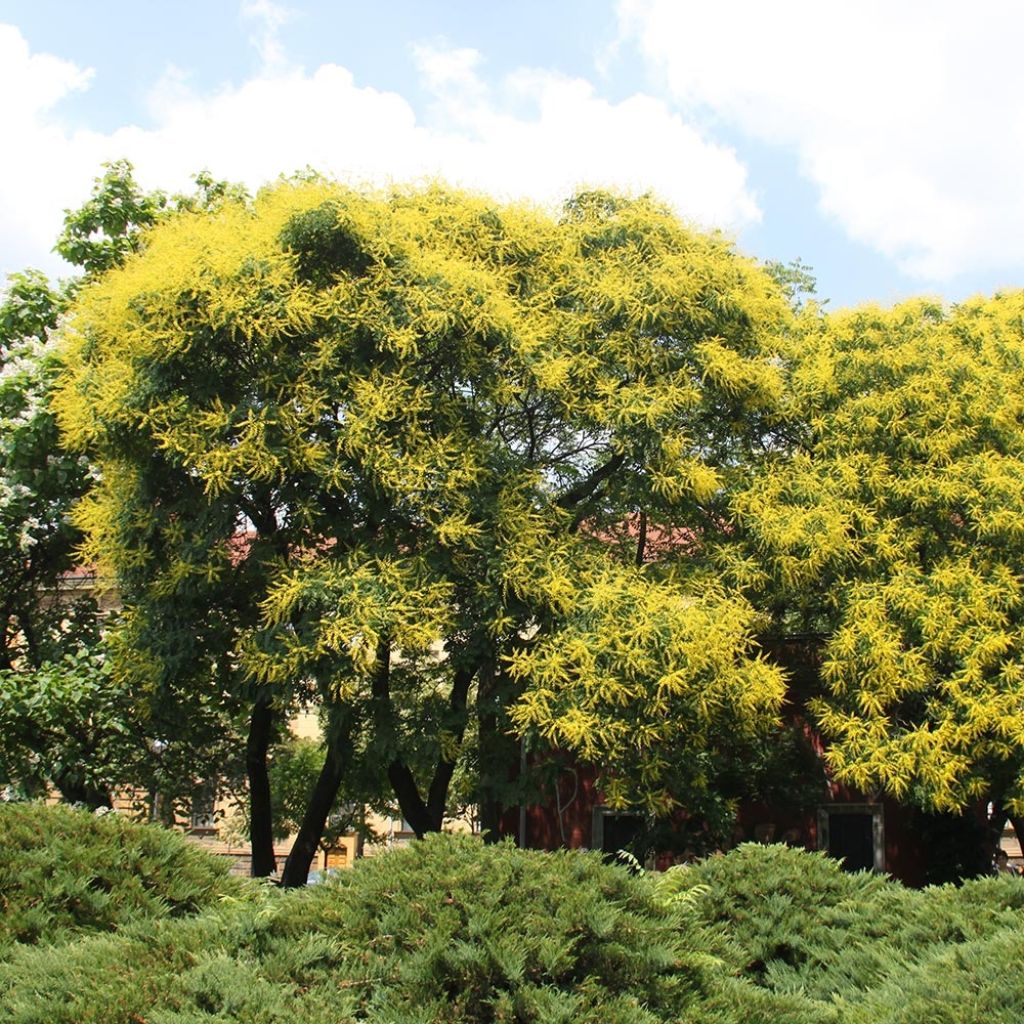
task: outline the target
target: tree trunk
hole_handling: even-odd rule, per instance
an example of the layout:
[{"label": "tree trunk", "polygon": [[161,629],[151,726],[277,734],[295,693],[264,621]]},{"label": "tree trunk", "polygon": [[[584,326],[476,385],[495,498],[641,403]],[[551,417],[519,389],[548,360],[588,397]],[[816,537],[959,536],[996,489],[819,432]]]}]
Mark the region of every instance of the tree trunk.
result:
[{"label": "tree trunk", "polygon": [[396,719],[390,692],[391,668],[391,640],[385,636],[380,639],[377,649],[377,667],[372,680],[372,704],[373,722],[378,740],[391,755],[386,771],[402,815],[418,838],[422,838],[425,833],[440,830],[440,823],[434,823],[420,794],[414,777],[401,755],[397,736]]},{"label": "tree trunk", "polygon": [[[432,821],[436,821],[438,831],[442,828],[450,784],[456,765],[456,761],[440,758],[434,770],[428,792],[426,807]],[[461,743],[461,734],[456,737],[456,742]]]},{"label": "tree trunk", "polygon": [[643,567],[646,557],[647,532],[648,530],[647,513],[645,509],[641,509],[638,518],[638,535],[636,552],[635,557],[635,565],[639,568]]},{"label": "tree trunk", "polygon": [[491,667],[480,675],[477,703],[478,707],[479,777],[478,783],[480,828],[485,843],[496,843],[502,838],[501,821],[506,809],[504,802],[505,791],[515,772],[519,752],[517,741],[507,733],[502,687],[507,681]]},{"label": "tree trunk", "polygon": [[267,754],[273,730],[274,713],[268,692],[263,691],[257,698],[252,711],[246,749],[246,765],[249,788],[250,810],[251,877],[267,877],[276,870],[276,859],[274,854],[271,798],[269,777],[267,765]]},{"label": "tree trunk", "polygon": [[[429,832],[439,832],[442,828],[450,783],[457,763],[440,756],[433,773],[426,802],[422,796],[415,779],[398,749],[396,718],[390,692],[390,643],[385,637],[378,646],[378,669],[374,677],[372,689],[374,705],[375,726],[381,739],[391,745],[394,754],[387,767],[387,774],[403,817],[419,839]],[[462,668],[455,670],[449,702],[449,712],[452,717],[452,730],[456,745],[461,742],[465,728],[468,691],[476,670]]]},{"label": "tree trunk", "polygon": [[335,803],[340,786],[351,759],[351,740],[355,714],[350,708],[331,708],[331,719],[328,730],[325,760],[310,797],[300,829],[282,872],[281,885],[286,888],[300,887],[305,885],[329,816]]},{"label": "tree trunk", "polygon": [[[438,832],[442,830],[450,784],[457,762],[440,756],[434,770],[428,791],[427,800],[423,801],[411,772],[400,758],[396,758],[389,766],[388,775],[403,815],[419,839],[428,832]],[[461,744],[465,729],[468,693],[476,668],[455,670],[452,689],[449,699],[449,711],[452,716],[452,731],[455,744]]]},{"label": "tree trunk", "polygon": [[440,814],[435,816],[421,797],[418,787],[412,774],[403,760],[397,758],[388,765],[387,774],[401,811],[403,817],[417,837],[421,839],[427,832],[440,832],[443,819],[443,805]]}]

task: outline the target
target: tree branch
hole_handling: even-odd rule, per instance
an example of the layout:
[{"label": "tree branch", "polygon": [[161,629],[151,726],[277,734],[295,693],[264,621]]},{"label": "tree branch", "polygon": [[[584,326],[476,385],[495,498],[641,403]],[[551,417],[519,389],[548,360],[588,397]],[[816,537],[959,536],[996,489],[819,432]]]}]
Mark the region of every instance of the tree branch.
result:
[{"label": "tree branch", "polygon": [[625,463],[625,454],[620,452],[614,455],[604,464],[596,469],[586,478],[563,494],[556,502],[557,506],[567,510],[572,508],[582,501],[590,497],[603,482],[614,474]]},{"label": "tree branch", "polygon": [[647,533],[647,513],[645,509],[641,509],[639,513],[637,549],[635,559],[635,563],[638,568],[642,567],[644,563],[646,551]]}]

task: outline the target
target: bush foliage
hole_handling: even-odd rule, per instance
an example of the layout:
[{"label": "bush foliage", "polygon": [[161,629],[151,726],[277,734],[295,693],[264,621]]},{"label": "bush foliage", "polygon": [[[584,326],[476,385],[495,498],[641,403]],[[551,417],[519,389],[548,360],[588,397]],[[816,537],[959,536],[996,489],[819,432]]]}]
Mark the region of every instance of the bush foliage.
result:
[{"label": "bush foliage", "polygon": [[596,855],[548,854],[485,846],[467,837],[434,836],[411,847],[374,858],[320,886],[292,893],[264,892],[253,900],[229,901],[199,920],[147,922],[118,936],[83,942],[61,955],[17,956],[0,975],[0,1001],[14,1008],[10,1021],[129,1021],[142,1015],[153,1024],[231,1022],[443,1022],[512,1021],[648,1024],[675,1019],[705,998],[719,965],[697,932],[680,927],[681,914],[656,898],[652,885],[621,868],[604,865]]},{"label": "bush foliage", "polygon": [[486,1023],[731,1024],[761,1020],[793,1024],[955,1024],[1015,1024],[1024,1009],[1024,973],[1017,968],[1024,938],[1024,884],[1007,877],[914,891],[870,874],[847,874],[824,856],[780,847],[743,846],[728,855],[660,875],[632,874],[591,854],[524,852],[507,845],[487,847],[468,837],[437,836],[365,861],[321,885],[293,892],[246,885],[194,916],[140,915],[113,934],[86,935],[63,945],[19,946],[0,967],[0,1022],[26,1024],[350,1024],[482,1024]]},{"label": "bush foliage", "polygon": [[[725,857],[712,858],[686,872],[684,884],[700,895],[693,901],[703,925],[723,936],[726,957],[745,982],[777,994],[811,999],[824,1020],[856,1021],[932,1021],[925,1005],[937,1010],[947,998],[954,1004],[980,983],[980,949],[996,957],[984,970],[994,978],[1021,970],[1018,965],[1024,936],[1024,883],[1006,876],[913,890],[869,872],[846,873],[838,862],[821,854],[775,845],[744,844]],[[918,1016],[904,1016],[894,995],[905,983],[918,989]],[[1009,984],[1004,1009],[1024,1010],[1024,997],[1011,997]],[[1007,957],[1006,933],[1017,935],[1017,954]],[[997,1000],[987,1021],[1017,1020],[1017,1016],[999,1016]],[[940,1014],[935,1021],[961,1019]]]},{"label": "bush foliage", "polygon": [[0,803],[0,958],[15,944],[57,943],[67,940],[85,931],[112,931],[130,922],[153,917],[171,917],[194,913],[214,902],[220,895],[239,890],[239,881],[228,877],[226,865],[164,828],[132,822],[114,813],[101,816],[63,805]]}]

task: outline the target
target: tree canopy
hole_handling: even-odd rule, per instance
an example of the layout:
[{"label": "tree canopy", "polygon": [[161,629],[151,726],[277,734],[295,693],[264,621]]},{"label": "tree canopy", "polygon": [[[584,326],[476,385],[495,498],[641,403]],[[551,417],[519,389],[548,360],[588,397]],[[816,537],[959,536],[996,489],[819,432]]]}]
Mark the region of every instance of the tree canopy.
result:
[{"label": "tree canopy", "polygon": [[[417,833],[439,829],[455,785],[494,834],[505,806],[538,793],[521,770],[553,749],[601,766],[603,791],[613,805],[710,813],[735,787],[737,760],[765,760],[764,734],[783,706],[784,672],[760,656],[756,636],[801,634],[822,640],[822,683],[806,709],[828,739],[827,760],[837,780],[947,811],[982,799],[1024,814],[1024,664],[1021,659],[1023,297],[1015,292],[947,307],[928,301],[823,313],[804,264],[755,266],[720,236],[693,232],[653,199],[584,191],[555,214],[436,186],[362,193],[310,175],[266,188],[255,197],[202,174],[191,197],[140,193],[126,164],[110,165],[86,206],[69,214],[58,247],[86,276],[57,291],[34,272],[12,278],[0,314],[0,565],[3,575],[0,780],[30,789],[54,780],[70,798],[100,803],[119,779],[191,792],[245,752],[257,868],[272,867],[269,751],[296,706],[321,707],[326,751],[285,879],[299,880],[339,796],[370,793],[383,777]],[[91,611],[71,608],[59,583],[77,555],[113,578],[127,607],[105,658]],[[152,740],[175,733],[163,763],[151,763]]]},{"label": "tree canopy", "polygon": [[947,308],[921,299],[886,310],[870,306],[822,317],[815,310],[806,316],[793,363],[792,392],[799,443],[756,478],[734,504],[749,544],[746,558],[730,554],[731,572],[771,607],[779,628],[824,634],[823,691],[811,707],[828,740],[827,759],[836,777],[865,791],[880,789],[937,809],[959,809],[981,798],[1024,812],[1024,582],[1020,571],[1024,561],[1024,294],[1016,291]]},{"label": "tree canopy", "polygon": [[[147,232],[141,252],[83,288],[63,334],[67,371],[56,404],[68,438],[95,451],[102,479],[78,510],[89,558],[113,568],[125,597],[130,643],[118,670],[154,685],[201,657],[221,665],[257,708],[280,709],[294,699],[326,706],[330,750],[322,776],[324,796],[351,768],[352,751],[388,774],[405,816],[419,833],[440,826],[449,781],[472,733],[484,820],[494,826],[508,775],[510,726],[606,762],[612,795],[656,809],[709,790],[703,747],[771,724],[782,700],[782,674],[755,656],[751,606],[713,585],[702,540],[721,531],[729,482],[752,453],[763,450],[779,417],[783,383],[778,345],[792,314],[773,281],[720,237],[691,232],[654,200],[583,192],[557,216],[436,186],[369,195],[316,179],[278,184],[249,201],[229,196],[217,208],[178,212]],[[652,561],[624,525],[639,514],[686,556]]]},{"label": "tree canopy", "polygon": [[53,654],[61,613],[56,601],[40,602],[40,591],[53,593],[58,577],[71,566],[76,533],[67,513],[86,488],[86,461],[79,455],[62,452],[57,445],[57,426],[47,401],[58,367],[48,335],[63,308],[62,296],[52,290],[42,274],[31,272],[11,277],[0,310],[0,574],[4,581],[0,619],[0,668],[9,668],[19,657],[37,665]]},{"label": "tree canopy", "polygon": [[10,277],[0,311],[0,635],[0,782],[14,792],[34,795],[54,783],[67,799],[97,804],[109,802],[107,785],[123,780],[126,763],[132,759],[131,742],[125,742],[124,694],[108,691],[94,651],[97,637],[94,603],[63,586],[64,575],[72,568],[78,532],[70,521],[70,509],[89,487],[88,462],[82,455],[62,450],[49,398],[60,366],[50,336],[67,301],[64,293],[53,289],[41,273],[29,272]]},{"label": "tree canopy", "polygon": [[[68,801],[109,806],[112,790],[128,786],[161,795],[165,808],[223,782],[238,759],[237,733],[224,702],[191,694],[189,700],[162,699],[109,672],[106,649],[112,619],[99,615],[87,567],[77,563],[81,536],[69,513],[99,475],[87,452],[68,450],[61,442],[50,400],[62,362],[53,337],[83,278],[74,278],[53,287],[41,273],[32,270],[9,277],[0,309],[0,782],[12,793],[37,794],[54,784]],[[233,189],[200,174],[195,195],[169,198],[139,190],[126,161],[108,164],[90,199],[79,211],[68,211],[58,250],[88,278],[116,266],[140,247],[142,230],[176,208],[209,207]],[[155,742],[163,749],[159,758],[152,754]],[[173,747],[162,738],[174,734]]]}]

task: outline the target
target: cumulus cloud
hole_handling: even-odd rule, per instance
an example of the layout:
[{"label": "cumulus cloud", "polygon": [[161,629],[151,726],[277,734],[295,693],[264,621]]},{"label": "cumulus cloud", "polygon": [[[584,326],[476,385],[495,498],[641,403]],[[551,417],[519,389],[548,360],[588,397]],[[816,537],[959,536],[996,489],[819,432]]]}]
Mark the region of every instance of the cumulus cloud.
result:
[{"label": "cumulus cloud", "polygon": [[588,81],[539,70],[521,70],[492,85],[483,76],[484,59],[477,51],[420,45],[411,56],[431,103],[418,113],[405,97],[357,83],[345,67],[327,63],[309,72],[289,65],[277,41],[283,10],[264,0],[249,0],[245,8],[257,31],[254,43],[263,62],[258,75],[212,92],[195,92],[186,73],[170,67],[151,91],[148,127],[129,125],[105,134],[61,124],[53,113],[63,95],[88,85],[90,72],[48,55],[33,55],[15,28],[0,31],[0,62],[8,96],[31,91],[35,99],[22,116],[18,160],[0,164],[0,248],[8,271],[30,262],[53,270],[41,256],[60,230],[61,210],[83,202],[102,161],[127,156],[145,188],[187,189],[192,174],[201,169],[254,186],[307,166],[355,183],[372,184],[436,177],[501,195],[555,203],[577,187],[611,185],[636,191],[653,189],[688,218],[705,225],[737,229],[759,217],[757,204],[747,185],[745,168],[732,150],[714,143],[661,100],[640,94],[613,104],[599,96]]},{"label": "cumulus cloud", "polygon": [[[62,207],[74,193],[63,179],[64,171],[59,162],[68,144],[68,132],[54,114],[55,105],[70,93],[87,88],[93,72],[51,55],[31,53],[28,44],[15,27],[0,24],[0,94],[6,98],[0,106],[0,137],[5,138],[5,158],[0,164],[0,241],[5,260],[36,254],[35,262],[39,262],[55,239]],[[39,198],[48,192],[55,216],[43,212]],[[22,263],[13,261],[7,269],[16,269]]]},{"label": "cumulus cloud", "polygon": [[1024,265],[1024,199],[1019,170],[1024,163],[1024,120],[1020,106],[1024,69],[1019,53],[1024,26],[1024,6],[1009,0],[985,0],[970,6],[956,0],[859,0],[855,3],[790,0],[780,4],[730,0],[709,4],[686,0],[618,0],[622,37],[636,40],[665,87],[687,116],[719,119],[762,141],[795,148],[802,172],[818,187],[821,207],[854,238],[871,245],[919,277],[942,281],[965,271],[1019,269]]}]

